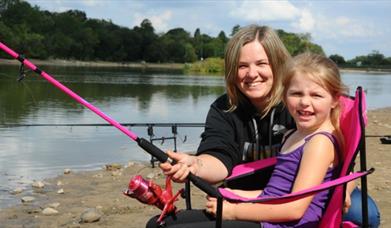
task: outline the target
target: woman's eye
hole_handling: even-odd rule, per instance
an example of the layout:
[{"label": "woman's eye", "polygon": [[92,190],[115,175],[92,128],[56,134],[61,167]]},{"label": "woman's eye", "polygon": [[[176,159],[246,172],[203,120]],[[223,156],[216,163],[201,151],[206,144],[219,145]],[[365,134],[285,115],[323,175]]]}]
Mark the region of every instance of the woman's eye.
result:
[{"label": "woman's eye", "polygon": [[258,62],[257,65],[260,66],[264,65],[268,65],[268,63],[266,62]]}]

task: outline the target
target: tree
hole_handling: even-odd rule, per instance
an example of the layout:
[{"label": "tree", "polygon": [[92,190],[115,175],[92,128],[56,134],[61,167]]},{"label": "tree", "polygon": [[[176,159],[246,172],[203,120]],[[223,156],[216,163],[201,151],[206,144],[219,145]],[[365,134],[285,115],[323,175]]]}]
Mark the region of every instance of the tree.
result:
[{"label": "tree", "polygon": [[201,60],[204,59],[203,54],[203,45],[202,36],[201,32],[199,28],[197,28],[194,33],[193,43],[194,49],[195,47],[195,52],[197,56],[197,59]]},{"label": "tree", "polygon": [[232,29],[230,36],[232,37],[234,34],[240,30],[240,25],[235,25]]},{"label": "tree", "polygon": [[345,59],[343,59],[345,58],[337,54],[333,54],[335,55],[330,55],[329,58],[334,61],[337,65],[344,64],[346,63]]},{"label": "tree", "polygon": [[140,34],[142,42],[141,43],[141,47],[142,59],[145,59],[146,55],[146,50],[147,50],[149,45],[150,45],[157,39],[157,35],[154,33],[154,29],[151,22],[147,19],[145,19],[141,22],[140,27],[135,26],[133,30]]}]

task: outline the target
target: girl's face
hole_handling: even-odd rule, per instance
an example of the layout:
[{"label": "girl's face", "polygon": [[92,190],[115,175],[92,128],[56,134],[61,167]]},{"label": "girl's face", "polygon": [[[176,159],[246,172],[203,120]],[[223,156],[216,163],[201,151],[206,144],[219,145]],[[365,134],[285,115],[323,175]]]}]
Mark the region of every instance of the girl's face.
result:
[{"label": "girl's face", "polygon": [[326,129],[331,126],[330,114],[332,109],[336,107],[338,101],[324,88],[320,85],[309,78],[307,75],[295,74],[292,78],[288,87],[285,97],[286,104],[288,109],[296,123],[298,130],[309,133],[321,129]]},{"label": "girl's face", "polygon": [[245,96],[249,98],[252,103],[258,108],[262,108],[264,98],[268,95],[271,90],[273,83],[273,75],[271,67],[268,58],[264,49],[262,45],[258,41],[254,41],[247,44],[242,47],[240,52],[238,73],[236,80],[236,84],[238,88]]}]

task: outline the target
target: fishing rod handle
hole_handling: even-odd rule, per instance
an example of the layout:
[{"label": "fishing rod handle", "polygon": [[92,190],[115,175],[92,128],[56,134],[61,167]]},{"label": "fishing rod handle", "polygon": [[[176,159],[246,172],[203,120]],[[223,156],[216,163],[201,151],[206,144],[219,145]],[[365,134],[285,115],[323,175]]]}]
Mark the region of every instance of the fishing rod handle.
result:
[{"label": "fishing rod handle", "polygon": [[[163,163],[166,162],[170,162],[171,164],[175,164],[175,162],[170,159],[166,153],[146,139],[138,137],[136,141],[140,147],[153,156],[157,158],[157,160]],[[207,182],[199,177],[196,176],[190,172],[187,177],[188,181],[189,180],[196,186],[202,190],[210,196],[214,197],[218,197],[220,195],[216,188],[211,185]]]}]

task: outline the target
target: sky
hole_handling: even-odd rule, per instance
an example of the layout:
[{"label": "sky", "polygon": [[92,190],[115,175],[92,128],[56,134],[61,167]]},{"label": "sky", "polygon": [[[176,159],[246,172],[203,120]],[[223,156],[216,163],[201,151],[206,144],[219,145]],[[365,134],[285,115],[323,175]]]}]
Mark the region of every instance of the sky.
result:
[{"label": "sky", "polygon": [[163,33],[174,28],[183,28],[192,35],[198,27],[202,33],[215,37],[223,30],[228,37],[231,33],[232,29],[235,25],[245,26],[250,24],[267,25],[275,29],[282,29],[287,32],[311,34],[312,42],[321,45],[327,55],[338,54],[349,60],[361,55],[367,55],[376,50],[387,57],[391,57],[391,12],[391,0],[351,0],[347,1],[333,0],[317,0],[313,1],[305,0],[262,0],[146,0],[27,0],[32,6],[36,5],[42,10],[48,10],[54,12],[61,12],[72,9],[84,11],[88,18],[93,18],[109,20],[118,25],[130,28],[137,26],[145,19],[149,19],[152,23],[156,33]]}]

